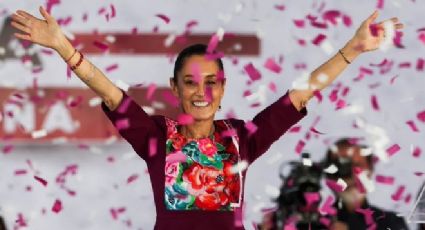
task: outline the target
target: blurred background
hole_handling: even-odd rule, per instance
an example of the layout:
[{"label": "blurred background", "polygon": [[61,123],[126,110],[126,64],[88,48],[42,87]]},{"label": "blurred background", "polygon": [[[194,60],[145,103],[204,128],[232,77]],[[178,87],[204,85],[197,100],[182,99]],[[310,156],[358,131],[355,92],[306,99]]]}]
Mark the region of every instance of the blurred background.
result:
[{"label": "blurred background", "polygon": [[[350,39],[361,22],[378,9],[380,13],[378,21],[397,16],[405,26],[403,33],[397,33],[390,48],[363,54],[344,71],[334,84],[312,99],[308,106],[309,114],[271,147],[269,151],[249,168],[245,189],[244,225],[246,229],[254,229],[253,225],[261,220],[264,211],[277,206],[272,200],[278,196],[281,183],[279,168],[282,163],[300,158],[299,152],[308,152],[314,161],[320,161],[331,144],[341,137],[353,136],[362,138],[364,143],[371,147],[378,160],[374,175],[390,179],[375,181],[375,191],[368,194],[369,203],[407,216],[412,209],[418,192],[425,179],[425,45],[424,0],[418,0],[227,0],[148,0],[92,1],[74,0],[25,1],[1,0],[0,5],[0,212],[8,229],[152,229],[156,215],[151,187],[145,163],[116,132],[101,110],[100,101],[74,74],[70,74],[64,61],[53,51],[19,41],[12,36],[14,31],[9,22],[9,15],[21,8],[39,17],[38,7],[42,5],[48,8],[78,49],[121,88],[127,90],[148,112],[175,116],[178,112],[168,96],[168,80],[172,75],[174,57],[182,47],[195,42],[208,43],[212,35],[224,35],[218,47],[224,54],[225,75],[227,79],[226,92],[217,119],[232,115],[250,121],[255,115],[332,56]],[[262,77],[252,82],[247,70],[253,66]]]}]

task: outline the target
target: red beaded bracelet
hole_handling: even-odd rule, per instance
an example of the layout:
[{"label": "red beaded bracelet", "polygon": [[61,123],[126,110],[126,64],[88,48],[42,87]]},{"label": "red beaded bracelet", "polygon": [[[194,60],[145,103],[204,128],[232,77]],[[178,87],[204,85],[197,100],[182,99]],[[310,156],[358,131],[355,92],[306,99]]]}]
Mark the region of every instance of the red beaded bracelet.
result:
[{"label": "red beaded bracelet", "polygon": [[74,51],[70,58],[69,58],[66,60],[65,61],[67,64],[77,52],[77,49],[74,49]]},{"label": "red beaded bracelet", "polygon": [[71,66],[71,70],[74,70],[79,67],[82,62],[84,58],[84,55],[80,52],[79,51],[80,55],[80,58],[78,62],[73,66]]}]

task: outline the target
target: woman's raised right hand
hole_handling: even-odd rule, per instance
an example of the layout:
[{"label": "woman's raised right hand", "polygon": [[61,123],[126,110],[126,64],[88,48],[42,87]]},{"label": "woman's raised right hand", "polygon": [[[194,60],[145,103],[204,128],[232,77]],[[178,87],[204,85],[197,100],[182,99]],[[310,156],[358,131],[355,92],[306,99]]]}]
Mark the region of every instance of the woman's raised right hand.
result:
[{"label": "woman's raised right hand", "polygon": [[41,5],[39,9],[41,14],[45,20],[40,19],[26,12],[21,10],[17,10],[15,14],[12,15],[12,20],[11,25],[23,33],[15,33],[14,35],[18,38],[23,40],[27,40],[40,45],[46,47],[58,50],[66,38],[57,22]]}]

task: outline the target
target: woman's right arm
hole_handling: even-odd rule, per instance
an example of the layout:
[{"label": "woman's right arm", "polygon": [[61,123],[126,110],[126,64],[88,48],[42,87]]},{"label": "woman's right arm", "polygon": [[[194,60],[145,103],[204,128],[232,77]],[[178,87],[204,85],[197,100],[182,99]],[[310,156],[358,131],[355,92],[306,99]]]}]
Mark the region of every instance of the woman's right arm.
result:
[{"label": "woman's right arm", "polygon": [[[41,20],[26,12],[21,10],[12,15],[12,26],[18,29],[22,33],[15,33],[16,37],[23,40],[27,40],[39,45],[53,49],[65,60],[69,60],[68,62],[69,66],[74,66],[80,61],[80,53],[78,52],[74,54],[75,49],[63,33],[60,27],[54,18],[42,7],[39,8],[40,12],[45,20]],[[116,86],[95,66],[86,59],[84,58],[78,67],[73,72],[100,97],[111,111],[116,109],[123,97],[122,91]]]}]

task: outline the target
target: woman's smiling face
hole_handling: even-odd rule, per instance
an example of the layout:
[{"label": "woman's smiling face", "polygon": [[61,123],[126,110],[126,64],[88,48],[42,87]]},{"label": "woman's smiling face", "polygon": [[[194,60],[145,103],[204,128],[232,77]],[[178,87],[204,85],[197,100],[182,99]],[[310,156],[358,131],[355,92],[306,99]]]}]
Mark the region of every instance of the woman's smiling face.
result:
[{"label": "woman's smiling face", "polygon": [[220,105],[224,93],[225,79],[219,77],[220,69],[216,61],[214,60],[207,60],[204,55],[192,55],[184,60],[183,68],[179,71],[176,77],[176,82],[170,78],[170,82],[174,95],[179,98],[183,112],[192,116],[195,121],[214,119],[214,116]]}]

